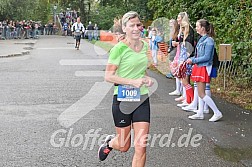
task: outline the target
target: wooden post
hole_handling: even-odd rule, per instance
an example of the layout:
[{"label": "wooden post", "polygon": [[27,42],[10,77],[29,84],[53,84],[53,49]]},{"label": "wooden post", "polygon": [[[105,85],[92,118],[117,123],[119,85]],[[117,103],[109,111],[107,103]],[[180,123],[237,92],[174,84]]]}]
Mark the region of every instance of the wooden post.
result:
[{"label": "wooden post", "polygon": [[224,84],[224,91],[226,87],[226,65],[227,61],[231,61],[231,44],[220,44],[219,47],[219,61],[223,61],[224,63],[224,82],[223,80]]}]

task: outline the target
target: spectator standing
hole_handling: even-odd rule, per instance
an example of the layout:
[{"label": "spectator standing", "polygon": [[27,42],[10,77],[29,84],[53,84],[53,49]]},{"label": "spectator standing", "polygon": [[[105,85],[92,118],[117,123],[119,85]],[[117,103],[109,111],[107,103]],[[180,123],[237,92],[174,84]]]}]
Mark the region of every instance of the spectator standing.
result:
[{"label": "spectator standing", "polygon": [[161,36],[157,35],[157,31],[154,27],[151,32],[151,38],[149,43],[152,56],[153,62],[153,66],[156,67],[157,67],[158,63],[157,57],[159,46],[158,48],[158,43],[162,41],[162,40]]},{"label": "spectator standing", "polygon": [[63,25],[64,36],[67,36],[68,25],[69,24],[65,22]]},{"label": "spectator standing", "polygon": [[152,35],[152,27],[148,26],[148,38],[150,39]]},{"label": "spectator standing", "polygon": [[0,27],[1,39],[2,39],[3,30],[3,26],[1,21],[0,23]]},{"label": "spectator standing", "polygon": [[148,32],[145,26],[143,26],[143,38],[146,38],[148,33]]},{"label": "spectator standing", "polygon": [[97,42],[99,34],[98,28],[99,29],[97,25],[98,24],[95,24],[94,29],[94,38]]},{"label": "spectator standing", "polygon": [[33,21],[31,21],[31,38],[35,38],[35,22]]},{"label": "spectator standing", "polygon": [[199,100],[200,106],[199,104],[199,109],[197,113],[188,117],[190,119],[204,119],[203,110],[203,106],[204,108],[203,102],[204,102],[213,110],[214,114],[208,121],[213,122],[217,121],[223,117],[222,113],[219,110],[210,96],[209,96],[205,93],[206,83],[210,83],[210,79],[212,68],[213,62],[214,50],[215,46],[213,38],[214,36],[214,32],[213,25],[208,22],[207,20],[201,19],[196,22],[196,30],[197,32],[201,37],[198,42],[196,46],[196,52],[197,50],[196,56],[192,57],[187,60],[187,63],[191,64],[195,64],[194,65],[192,72],[192,80],[197,83],[198,92]]},{"label": "spectator standing", "polygon": [[[174,69],[177,67],[178,61],[178,57],[176,60],[175,58],[177,51],[177,46],[172,46],[172,41],[177,41],[178,43],[179,26],[177,20],[173,19],[172,18],[169,22],[170,32],[170,40],[168,45],[169,45],[168,51],[169,55],[169,59],[170,73],[169,73],[165,76],[168,78],[173,78]],[[180,95],[180,91],[178,90],[174,93],[176,94],[176,92]]]},{"label": "spectator standing", "polygon": [[2,32],[2,39],[5,40],[6,38],[7,27],[7,23],[5,19],[2,24],[3,29]]},{"label": "spectator standing", "polygon": [[[185,12],[180,12],[177,17],[177,21],[179,25],[179,27],[182,22],[183,21],[187,22],[190,26],[189,25],[189,30],[188,39],[192,39],[190,40],[194,41],[194,31],[189,22],[189,18],[187,13]],[[176,90],[172,92],[169,93],[169,95],[180,95],[181,93],[181,91],[177,91],[182,89],[182,96],[178,98],[175,99],[175,101],[184,101],[186,98],[186,91],[184,87],[183,87],[181,82],[179,78],[176,77]],[[180,39],[181,37],[181,31],[180,29],[178,36],[178,41],[172,41],[172,45],[173,47],[177,47],[177,52],[175,58],[176,59],[178,59],[180,54],[180,44],[182,39]],[[183,107],[182,105],[181,107]]]},{"label": "spectator standing", "polygon": [[87,28],[88,40],[88,41],[92,41],[93,35],[94,26],[93,26],[91,21],[89,21],[89,24]]},{"label": "spectator standing", "polygon": [[47,23],[45,26],[45,35],[49,35],[49,25]]},{"label": "spectator standing", "polygon": [[[181,36],[180,37],[180,51],[179,62],[181,66],[186,60],[187,60],[189,56],[191,56],[194,51],[194,38],[191,38],[193,37],[189,35],[190,31],[190,26],[188,22],[186,21],[182,21],[180,25],[180,32]],[[187,64],[186,67],[186,75],[183,77],[181,79],[183,87],[186,91],[186,99],[182,104],[178,104],[178,106],[183,107],[189,105],[193,100],[194,94],[192,86],[190,84],[190,78],[192,66]]]},{"label": "spectator standing", "polygon": [[20,39],[21,37],[21,22],[17,21],[16,22],[16,26],[17,38]]},{"label": "spectator standing", "polygon": [[52,35],[53,35],[53,23],[49,23],[49,34]]}]

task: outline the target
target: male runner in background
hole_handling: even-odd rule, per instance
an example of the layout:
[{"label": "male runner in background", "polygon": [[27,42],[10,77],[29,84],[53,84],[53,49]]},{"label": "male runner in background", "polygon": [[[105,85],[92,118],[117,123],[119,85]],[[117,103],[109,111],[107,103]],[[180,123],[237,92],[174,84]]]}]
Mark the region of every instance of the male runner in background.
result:
[{"label": "male runner in background", "polygon": [[80,21],[80,17],[78,17],[77,20],[78,21],[74,23],[72,27],[72,29],[71,29],[74,34],[76,40],[76,44],[75,49],[76,47],[78,51],[79,49],[81,37],[81,35],[85,29],[83,25]]}]

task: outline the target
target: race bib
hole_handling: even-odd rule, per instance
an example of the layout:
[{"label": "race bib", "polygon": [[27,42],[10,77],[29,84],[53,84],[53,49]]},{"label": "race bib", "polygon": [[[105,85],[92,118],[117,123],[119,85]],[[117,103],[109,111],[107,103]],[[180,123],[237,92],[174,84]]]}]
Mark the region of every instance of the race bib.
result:
[{"label": "race bib", "polygon": [[118,88],[118,93],[117,100],[120,101],[140,101],[140,88],[136,88],[128,85],[119,85]]}]

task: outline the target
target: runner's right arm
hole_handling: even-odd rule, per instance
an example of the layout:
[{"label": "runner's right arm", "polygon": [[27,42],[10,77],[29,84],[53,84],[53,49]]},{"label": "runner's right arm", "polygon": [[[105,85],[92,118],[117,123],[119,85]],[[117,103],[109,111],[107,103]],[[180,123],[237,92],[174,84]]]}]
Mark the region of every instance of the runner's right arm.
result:
[{"label": "runner's right arm", "polygon": [[71,31],[74,32],[75,27],[76,23],[74,23],[71,28]]}]

